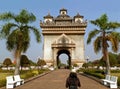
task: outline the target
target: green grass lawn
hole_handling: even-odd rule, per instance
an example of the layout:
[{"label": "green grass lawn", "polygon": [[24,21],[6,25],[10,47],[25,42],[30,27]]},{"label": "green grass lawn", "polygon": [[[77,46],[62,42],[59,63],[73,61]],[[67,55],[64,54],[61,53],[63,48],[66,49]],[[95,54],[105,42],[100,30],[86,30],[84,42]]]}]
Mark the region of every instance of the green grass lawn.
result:
[{"label": "green grass lawn", "polygon": [[6,77],[6,76],[13,75],[12,73],[0,73],[0,80],[7,78]]},{"label": "green grass lawn", "polygon": [[120,73],[112,73],[111,75],[120,77]]}]

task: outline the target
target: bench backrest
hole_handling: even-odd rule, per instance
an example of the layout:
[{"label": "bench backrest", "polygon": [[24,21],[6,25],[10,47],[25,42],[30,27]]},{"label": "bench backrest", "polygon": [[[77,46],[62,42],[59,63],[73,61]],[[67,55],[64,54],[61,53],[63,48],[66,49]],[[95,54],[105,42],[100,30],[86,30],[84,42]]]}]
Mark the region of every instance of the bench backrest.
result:
[{"label": "bench backrest", "polygon": [[17,81],[21,80],[20,75],[14,75],[14,80]]},{"label": "bench backrest", "polygon": [[13,76],[8,76],[7,78],[6,76],[7,82],[8,83],[10,83],[14,81],[13,78]]},{"label": "bench backrest", "polygon": [[113,77],[112,75],[110,80],[114,82],[117,82],[118,77],[114,76]]},{"label": "bench backrest", "polygon": [[108,80],[110,80],[111,76],[110,75],[106,75],[105,79]]}]

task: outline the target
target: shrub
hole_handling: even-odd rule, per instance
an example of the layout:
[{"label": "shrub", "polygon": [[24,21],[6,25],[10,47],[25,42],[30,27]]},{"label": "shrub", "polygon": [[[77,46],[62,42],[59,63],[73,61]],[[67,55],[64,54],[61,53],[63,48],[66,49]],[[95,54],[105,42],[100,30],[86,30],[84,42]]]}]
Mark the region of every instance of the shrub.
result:
[{"label": "shrub", "polygon": [[39,74],[40,73],[36,70],[32,71],[32,72],[34,75],[35,76]]},{"label": "shrub", "polygon": [[34,76],[38,75],[45,72],[45,71],[49,71],[46,69],[42,69],[40,70],[33,70],[25,71],[21,71],[21,77],[25,79],[27,79]]},{"label": "shrub", "polygon": [[78,67],[78,65],[77,64],[73,64],[73,67]]},{"label": "shrub", "polygon": [[34,76],[34,74],[30,72],[28,72],[26,73],[21,75],[21,76],[23,79],[27,79]]},{"label": "shrub", "polygon": [[34,72],[33,74],[32,70],[26,70],[28,71],[24,70],[23,72],[23,70],[19,73],[21,73],[21,77],[24,79],[27,79],[34,76]]}]

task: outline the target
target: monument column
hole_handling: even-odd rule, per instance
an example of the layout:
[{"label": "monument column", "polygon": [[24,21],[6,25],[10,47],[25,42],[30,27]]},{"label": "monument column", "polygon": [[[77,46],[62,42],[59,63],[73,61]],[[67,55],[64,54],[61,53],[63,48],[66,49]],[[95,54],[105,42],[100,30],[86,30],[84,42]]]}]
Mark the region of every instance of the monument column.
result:
[{"label": "monument column", "polygon": [[75,55],[74,48],[71,48],[71,59],[75,59]]},{"label": "monument column", "polygon": [[51,49],[53,50],[52,57],[53,55],[52,59],[53,57],[53,65],[56,69],[57,62],[56,64],[56,60],[57,54],[56,56],[57,52],[57,49],[55,48]]}]

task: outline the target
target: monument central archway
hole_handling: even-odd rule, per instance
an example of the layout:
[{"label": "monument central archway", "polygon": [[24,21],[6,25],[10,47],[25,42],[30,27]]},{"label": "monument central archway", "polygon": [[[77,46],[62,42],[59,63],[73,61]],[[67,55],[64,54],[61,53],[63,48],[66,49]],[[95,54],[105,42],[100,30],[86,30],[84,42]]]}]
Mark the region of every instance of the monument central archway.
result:
[{"label": "monument central archway", "polygon": [[57,17],[52,17],[49,12],[48,15],[44,16],[44,21],[42,22],[41,20],[40,25],[41,29],[42,27],[42,32],[44,39],[43,52],[44,50],[43,59],[46,61],[47,65],[51,66],[58,67],[58,61],[57,63],[58,57],[61,53],[64,53],[68,55],[70,61],[69,62],[69,66],[76,64],[77,64],[80,68],[85,61],[84,56],[84,38],[85,30],[87,25],[86,21],[83,20],[83,16],[82,16],[78,13],[76,16],[72,17],[71,17],[67,14],[67,10],[63,8],[64,9],[60,9],[59,14]]},{"label": "monument central archway", "polygon": [[60,68],[60,62],[59,64],[60,61],[59,56],[64,53],[68,56],[67,64],[67,68],[70,68],[71,64],[71,60],[70,53],[68,50],[64,49],[60,50],[57,52],[57,61],[56,59],[57,63],[57,67]]}]

